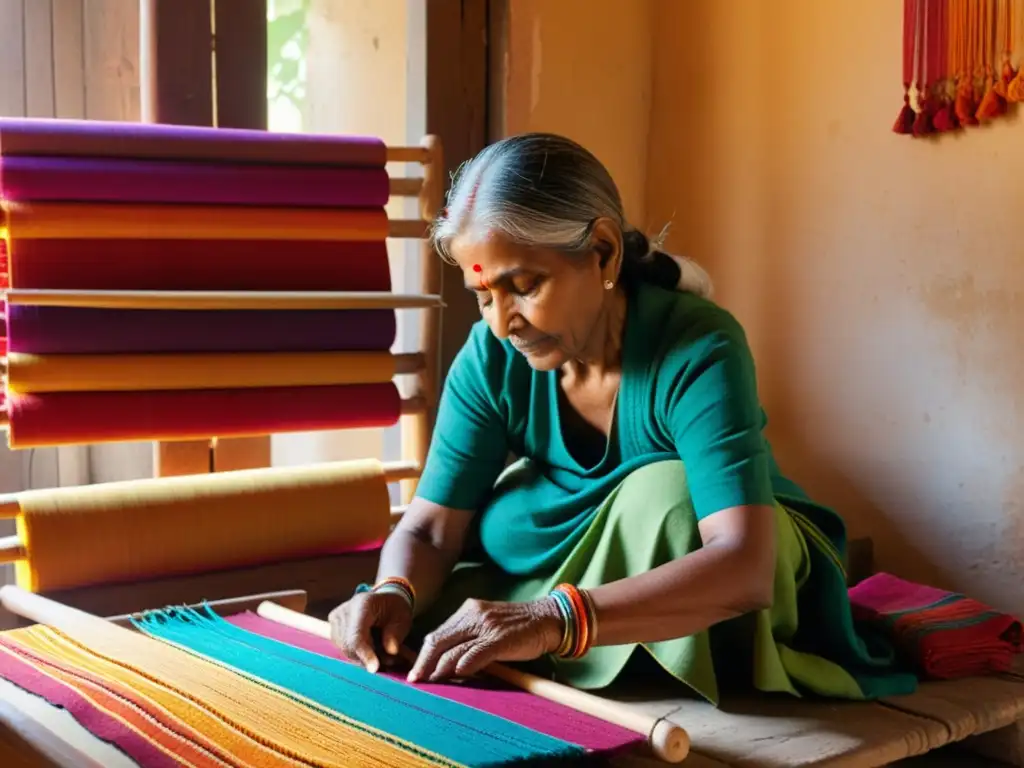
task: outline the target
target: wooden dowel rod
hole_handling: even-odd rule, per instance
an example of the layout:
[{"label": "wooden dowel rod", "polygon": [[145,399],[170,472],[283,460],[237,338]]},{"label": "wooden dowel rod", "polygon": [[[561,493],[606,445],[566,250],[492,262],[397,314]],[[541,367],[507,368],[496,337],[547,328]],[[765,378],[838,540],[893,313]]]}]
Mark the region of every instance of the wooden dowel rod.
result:
[{"label": "wooden dowel rod", "polygon": [[32,289],[34,290],[8,290],[4,294],[8,303],[21,305],[133,309],[188,310],[269,310],[352,309],[417,309],[437,307],[443,304],[440,295],[400,294],[384,292],[212,291],[93,291]]},{"label": "wooden dowel rod", "polygon": [[430,162],[430,158],[429,154],[425,148],[420,146],[397,146],[395,147],[386,147],[386,162],[410,162],[424,164]]},{"label": "wooden dowel rod", "polygon": [[[306,610],[308,603],[308,593],[304,590],[282,590],[243,596],[205,601],[201,603],[186,606],[198,610],[209,610],[222,617],[250,611],[256,611],[261,603],[269,601],[300,613]],[[132,628],[132,621],[143,612],[102,616],[105,620],[123,627]]]},{"label": "wooden dowel rod", "polygon": [[[422,411],[403,419],[401,428],[402,456],[425,463],[432,432],[431,406],[437,402],[440,311],[429,310],[421,314],[420,348],[426,356],[426,364],[416,379],[415,396],[423,398],[424,406]],[[434,220],[443,206],[446,176],[443,146],[437,135],[427,135],[421,143],[430,160],[424,165],[423,176],[424,182],[419,198],[418,215],[425,225]],[[421,245],[420,262],[420,290],[428,290],[440,295],[442,286],[440,260],[429,240],[424,240]],[[402,484],[402,500],[408,504],[415,495],[418,482],[408,481]]]},{"label": "wooden dowel rod", "polygon": [[424,369],[426,364],[426,356],[422,353],[402,353],[393,355],[395,362],[395,370],[396,374],[409,374],[416,373]]},{"label": "wooden dowel rod", "polygon": [[27,551],[20,540],[18,536],[14,536],[0,537],[0,563],[9,563],[24,559],[27,555]]},{"label": "wooden dowel rod", "polygon": [[399,461],[397,462],[387,462],[383,464],[383,473],[386,482],[394,482],[411,478],[419,477],[421,470],[419,463],[410,461]]},{"label": "wooden dowel rod", "polygon": [[424,221],[416,219],[396,219],[389,221],[389,229],[388,236],[392,238],[400,238],[419,239],[427,236],[428,223]]},{"label": "wooden dowel rod", "polygon": [[423,184],[423,178],[393,178],[389,179],[389,194],[392,196],[411,197],[415,197],[419,195]]},{"label": "wooden dowel rod", "polygon": [[390,523],[393,527],[403,517],[407,510],[407,505],[403,505],[399,506],[395,506],[390,508]]},{"label": "wooden dowel rod", "polygon": [[11,493],[0,496],[0,519],[14,519],[20,512],[20,507],[17,493]]},{"label": "wooden dowel rod", "polygon": [[419,395],[403,399],[401,403],[401,415],[416,415],[425,413],[427,410],[427,400],[423,397]]},{"label": "wooden dowel rod", "polygon": [[[48,626],[58,630],[74,630],[79,627],[101,624],[106,627],[117,627],[102,618],[12,585],[0,586],[0,605],[11,613],[38,624]],[[133,631],[125,628],[124,631]]]},{"label": "wooden dowel rod", "polygon": [[[690,740],[686,731],[681,727],[661,718],[651,717],[626,706],[571,687],[493,662],[483,671],[487,674],[539,697],[552,701],[643,735],[647,738],[653,753],[666,763],[681,763],[689,753]],[[256,609],[259,616],[324,639],[331,639],[330,627],[328,623],[306,614],[295,612],[273,602],[264,602]],[[405,660],[414,660],[416,655],[407,649],[401,649]]]}]

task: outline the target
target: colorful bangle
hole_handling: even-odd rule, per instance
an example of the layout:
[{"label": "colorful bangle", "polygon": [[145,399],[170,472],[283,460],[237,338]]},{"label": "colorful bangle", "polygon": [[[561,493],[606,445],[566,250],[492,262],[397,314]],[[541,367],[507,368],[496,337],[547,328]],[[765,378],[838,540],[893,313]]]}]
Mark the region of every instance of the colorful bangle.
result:
[{"label": "colorful bangle", "polygon": [[391,593],[398,594],[405,598],[409,604],[411,609],[415,609],[416,597],[416,593],[414,588],[409,580],[402,577],[387,577],[382,579],[372,586],[365,584],[360,584],[355,590],[357,594],[369,592],[376,593]]},{"label": "colorful bangle", "polygon": [[583,657],[593,645],[596,634],[596,613],[593,602],[588,593],[570,584],[563,583],[555,587],[550,594],[558,606],[565,625],[562,641],[555,653],[560,657],[568,659],[578,659]]}]

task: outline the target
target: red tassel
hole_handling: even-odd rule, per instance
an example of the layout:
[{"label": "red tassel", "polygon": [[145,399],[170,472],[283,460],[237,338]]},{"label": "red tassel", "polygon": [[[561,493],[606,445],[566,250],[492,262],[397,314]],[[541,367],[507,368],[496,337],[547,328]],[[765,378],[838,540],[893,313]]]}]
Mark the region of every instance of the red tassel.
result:
[{"label": "red tassel", "polygon": [[904,104],[892,128],[893,132],[904,135],[912,134],[913,126],[916,118],[916,114],[910,105],[909,93],[904,98]]},{"label": "red tassel", "polygon": [[961,126],[976,126],[979,124],[975,115],[977,108],[973,96],[973,90],[968,82],[966,85],[961,85],[957,92],[954,105],[955,113]]},{"label": "red tassel", "polygon": [[933,116],[934,105],[928,99],[922,102],[920,111],[917,115],[912,128],[912,132],[915,137],[922,137],[934,133]]},{"label": "red tassel", "polygon": [[960,122],[957,117],[954,106],[951,102],[945,101],[936,112],[932,120],[933,126],[936,132],[950,132],[961,128]]}]

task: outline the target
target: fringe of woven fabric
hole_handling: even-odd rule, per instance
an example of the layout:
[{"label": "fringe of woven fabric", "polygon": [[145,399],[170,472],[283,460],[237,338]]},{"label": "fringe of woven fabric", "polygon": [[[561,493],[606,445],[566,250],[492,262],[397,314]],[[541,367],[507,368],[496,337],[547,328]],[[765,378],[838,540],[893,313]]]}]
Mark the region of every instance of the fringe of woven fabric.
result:
[{"label": "fringe of woven fabric", "polygon": [[264,637],[229,623],[211,611],[179,607],[150,613],[133,623],[142,631],[227,668],[333,712],[343,712],[347,722],[356,722],[403,744],[415,743],[431,756],[440,755],[452,763],[476,766],[508,766],[573,765],[587,758],[586,750],[574,743],[540,733],[509,720],[370,673],[360,667]]},{"label": "fringe of woven fabric", "polygon": [[[194,739],[192,743],[232,765],[255,766],[309,766],[317,768],[423,768],[428,765],[464,768],[440,756],[424,754],[416,745],[405,746],[339,720],[335,714],[297,702],[294,698],[167,644],[114,625],[104,628],[93,624],[76,628],[73,636],[40,625],[6,634],[6,645],[20,644],[53,669],[60,669],[66,680],[87,681],[122,697],[162,724],[164,731]],[[84,681],[73,686],[83,691]]]}]

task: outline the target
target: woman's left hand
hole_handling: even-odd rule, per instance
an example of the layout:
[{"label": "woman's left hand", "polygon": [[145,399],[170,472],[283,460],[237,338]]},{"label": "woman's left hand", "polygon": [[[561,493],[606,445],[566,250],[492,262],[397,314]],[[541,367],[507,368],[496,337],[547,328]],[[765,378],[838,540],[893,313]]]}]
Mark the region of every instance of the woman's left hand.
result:
[{"label": "woman's left hand", "polygon": [[450,677],[469,677],[495,661],[529,661],[555,651],[561,643],[563,632],[563,620],[556,603],[550,597],[534,601],[517,603],[468,600],[449,619],[427,636],[408,677],[410,681],[436,681]]}]

